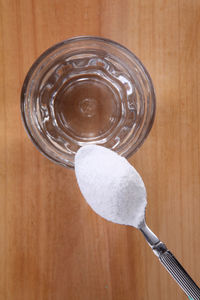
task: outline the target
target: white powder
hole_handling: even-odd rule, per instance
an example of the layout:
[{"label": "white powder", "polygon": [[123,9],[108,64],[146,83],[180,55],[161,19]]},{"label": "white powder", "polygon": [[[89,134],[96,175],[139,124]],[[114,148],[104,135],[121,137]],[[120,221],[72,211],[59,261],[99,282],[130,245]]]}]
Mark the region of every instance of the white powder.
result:
[{"label": "white powder", "polygon": [[120,224],[132,225],[133,226],[138,227],[144,218],[146,203],[147,205],[146,196],[146,190],[142,179],[135,169],[129,164],[127,160],[114,152],[104,147],[93,145],[89,145],[80,148],[75,157],[75,172],[80,189],[84,197],[93,210],[102,217],[110,221]]}]

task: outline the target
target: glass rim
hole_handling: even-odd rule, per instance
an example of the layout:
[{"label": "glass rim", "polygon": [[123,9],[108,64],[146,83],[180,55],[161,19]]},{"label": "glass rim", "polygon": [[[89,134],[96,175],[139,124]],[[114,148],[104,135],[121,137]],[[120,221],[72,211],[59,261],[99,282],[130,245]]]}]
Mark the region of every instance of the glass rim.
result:
[{"label": "glass rim", "polygon": [[26,131],[31,141],[42,154],[47,158],[53,162],[66,167],[73,169],[75,167],[63,163],[56,158],[52,158],[41,146],[36,140],[32,134],[30,129],[26,121],[24,106],[25,101],[26,97],[26,91],[27,87],[32,75],[38,66],[47,56],[55,51],[61,47],[77,41],[82,41],[87,40],[92,41],[96,41],[113,46],[124,52],[131,58],[136,61],[143,71],[147,77],[152,96],[152,108],[149,112],[150,116],[149,117],[148,126],[145,130],[145,133],[137,144],[136,148],[130,147],[124,157],[128,158],[134,154],[141,146],[144,142],[148,135],[151,129],[155,119],[156,105],[156,98],[152,80],[146,68],[138,57],[131,51],[126,47],[117,42],[107,38],[96,36],[84,35],[86,36],[78,36],[70,38],[57,43],[52,46],[48,48],[39,55],[33,63],[29,69],[25,77],[21,90],[20,102],[21,112],[21,117]]}]

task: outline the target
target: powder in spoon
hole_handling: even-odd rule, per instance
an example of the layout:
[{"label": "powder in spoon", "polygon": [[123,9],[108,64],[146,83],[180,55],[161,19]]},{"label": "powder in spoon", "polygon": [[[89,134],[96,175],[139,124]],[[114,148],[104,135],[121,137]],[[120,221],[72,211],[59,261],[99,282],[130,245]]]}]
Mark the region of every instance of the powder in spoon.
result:
[{"label": "powder in spoon", "polygon": [[102,217],[110,221],[120,224],[131,225],[137,227],[144,220],[145,208],[147,203],[146,198],[146,190],[142,179],[138,173],[126,159],[114,152],[104,147],[95,145],[88,145],[80,148],[75,157],[75,172],[78,183],[83,196],[94,211]]}]

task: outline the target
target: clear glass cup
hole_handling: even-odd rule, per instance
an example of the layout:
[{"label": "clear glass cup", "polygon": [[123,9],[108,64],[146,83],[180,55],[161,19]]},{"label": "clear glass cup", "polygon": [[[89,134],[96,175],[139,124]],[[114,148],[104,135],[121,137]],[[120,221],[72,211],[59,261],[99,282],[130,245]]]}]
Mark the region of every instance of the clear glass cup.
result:
[{"label": "clear glass cup", "polygon": [[126,48],[116,42],[103,38],[86,36],[72,38],[57,44],[47,50],[34,62],[25,79],[21,94],[21,106],[22,118],[26,129],[32,141],[45,156],[57,163],[67,167],[73,167],[75,154],[79,147],[89,144],[98,144],[109,148],[126,157],[130,156],[140,147],[152,127],[155,113],[155,94],[150,76],[138,58]]}]

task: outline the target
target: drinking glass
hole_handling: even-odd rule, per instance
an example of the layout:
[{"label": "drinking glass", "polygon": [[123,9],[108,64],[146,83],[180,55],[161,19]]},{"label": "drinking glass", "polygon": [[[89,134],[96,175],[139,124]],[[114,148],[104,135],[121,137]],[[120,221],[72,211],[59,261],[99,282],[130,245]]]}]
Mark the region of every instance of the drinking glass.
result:
[{"label": "drinking glass", "polygon": [[74,167],[74,155],[81,146],[92,144],[101,145],[115,151],[119,154],[126,157],[130,156],[142,145],[152,126],[155,113],[155,95],[151,79],[146,69],[137,57],[125,47],[113,41],[98,37],[85,36],[72,38],[59,43],[46,50],[34,63],[26,76],[21,93],[21,106],[22,118],[26,129],[32,141],[43,154],[53,161],[66,167]]}]

